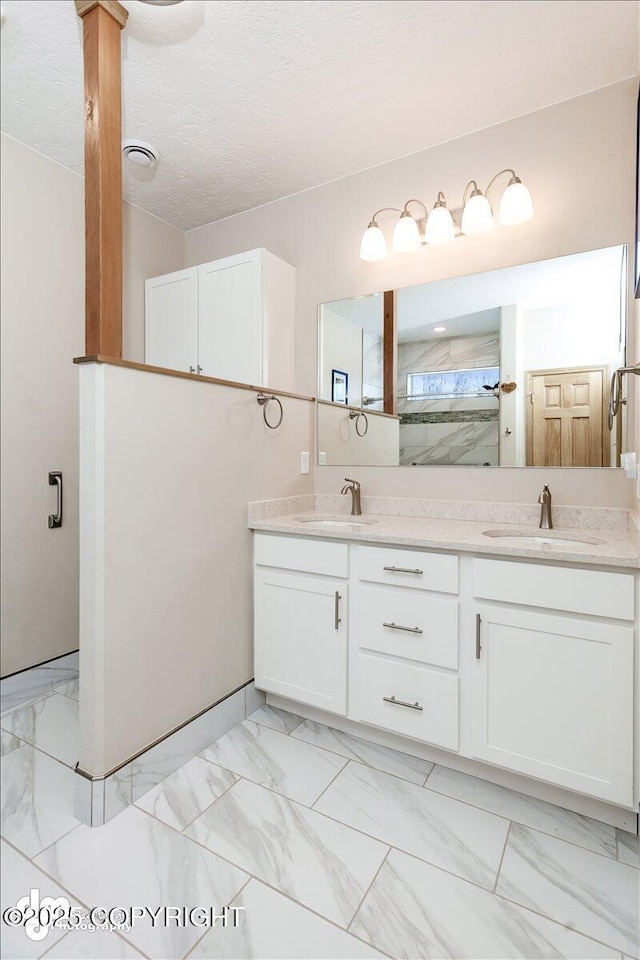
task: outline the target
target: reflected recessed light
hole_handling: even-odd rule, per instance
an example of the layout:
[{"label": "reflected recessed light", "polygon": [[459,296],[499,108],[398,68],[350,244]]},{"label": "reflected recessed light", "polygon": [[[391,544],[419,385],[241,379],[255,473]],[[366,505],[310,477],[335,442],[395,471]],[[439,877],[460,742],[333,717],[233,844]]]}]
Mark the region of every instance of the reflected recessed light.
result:
[{"label": "reflected recessed light", "polygon": [[434,333],[435,332],[442,332],[446,331],[447,328],[444,326],[437,326],[433,328]]}]

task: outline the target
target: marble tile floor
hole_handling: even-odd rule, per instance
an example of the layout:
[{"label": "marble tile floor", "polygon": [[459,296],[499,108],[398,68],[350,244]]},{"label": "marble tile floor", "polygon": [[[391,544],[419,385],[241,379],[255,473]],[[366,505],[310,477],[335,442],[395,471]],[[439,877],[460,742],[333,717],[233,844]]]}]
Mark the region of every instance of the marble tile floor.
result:
[{"label": "marble tile floor", "polygon": [[120,931],[51,931],[39,942],[26,938],[23,928],[2,925],[2,958],[161,958],[273,960],[396,958],[638,958],[638,839],[631,834],[487,782],[372,743],[265,704],[150,790],[102,828],[89,828],[73,820],[73,771],[63,758],[69,754],[35,718],[47,715],[62,740],[69,735],[71,712],[54,698],[75,699],[59,687],[75,683],[69,676],[53,687],[25,684],[27,708],[14,700],[2,719],[2,907],[11,906],[35,888],[44,896],[65,897],[75,906],[197,906],[234,907],[238,926],[153,925],[148,918]]}]

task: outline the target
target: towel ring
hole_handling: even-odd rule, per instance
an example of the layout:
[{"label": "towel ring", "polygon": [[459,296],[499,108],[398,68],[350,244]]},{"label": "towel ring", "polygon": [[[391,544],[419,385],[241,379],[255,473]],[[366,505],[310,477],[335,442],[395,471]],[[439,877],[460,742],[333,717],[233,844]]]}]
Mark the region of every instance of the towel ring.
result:
[{"label": "towel ring", "polygon": [[[283,420],[283,407],[279,398],[275,395],[265,395],[261,393],[257,396],[257,401],[263,408],[263,416],[265,423],[269,429],[275,430],[279,428]],[[279,408],[279,418],[275,424],[270,423],[267,416],[267,411],[268,405],[271,401],[275,401]]]},{"label": "towel ring", "polygon": [[[355,428],[356,432],[359,437],[364,437],[368,430],[368,420],[367,416],[364,412],[360,411],[350,411],[349,416],[351,420],[356,419]],[[360,418],[364,418],[364,428],[363,432],[360,432],[359,427]]]}]

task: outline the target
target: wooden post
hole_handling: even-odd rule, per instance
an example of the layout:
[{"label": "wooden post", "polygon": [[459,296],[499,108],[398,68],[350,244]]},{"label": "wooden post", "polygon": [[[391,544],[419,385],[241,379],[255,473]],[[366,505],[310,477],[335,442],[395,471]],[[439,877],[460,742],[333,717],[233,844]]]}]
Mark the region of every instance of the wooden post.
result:
[{"label": "wooden post", "polygon": [[395,415],[397,411],[397,335],[394,302],[394,291],[384,291],[383,360],[383,406],[384,412]]},{"label": "wooden post", "polygon": [[85,116],[85,264],[86,282],[85,305],[85,354],[118,358],[122,355],[122,190],[121,123],[121,33],[128,16],[127,10],[115,0],[76,0],[76,11],[83,21]]}]

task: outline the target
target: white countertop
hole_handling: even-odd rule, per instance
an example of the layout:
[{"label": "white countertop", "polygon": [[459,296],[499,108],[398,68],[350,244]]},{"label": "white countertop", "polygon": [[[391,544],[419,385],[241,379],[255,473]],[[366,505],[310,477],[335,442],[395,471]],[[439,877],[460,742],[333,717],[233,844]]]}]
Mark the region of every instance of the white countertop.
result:
[{"label": "white countertop", "polygon": [[[254,530],[326,539],[368,543],[380,543],[497,556],[636,569],[640,568],[638,529],[629,513],[627,529],[621,529],[620,519],[609,528],[593,514],[593,527],[555,526],[553,532],[556,536],[583,536],[597,543],[545,544],[538,545],[505,543],[485,535],[486,530],[501,530],[513,534],[545,536],[546,531],[538,530],[536,524],[505,522],[499,512],[494,516],[482,505],[480,511],[487,519],[458,519],[450,517],[416,516],[367,512],[365,507],[361,519],[375,522],[332,527],[319,527],[300,519],[315,515],[319,520],[339,516],[340,520],[349,520],[348,512],[326,509],[335,504],[335,498],[302,497],[249,505],[249,527]],[[473,512],[467,502],[464,511],[467,515]],[[509,517],[517,517],[517,509],[513,509]],[[389,500],[380,504],[388,507]],[[424,505],[430,501],[418,501]]]}]

